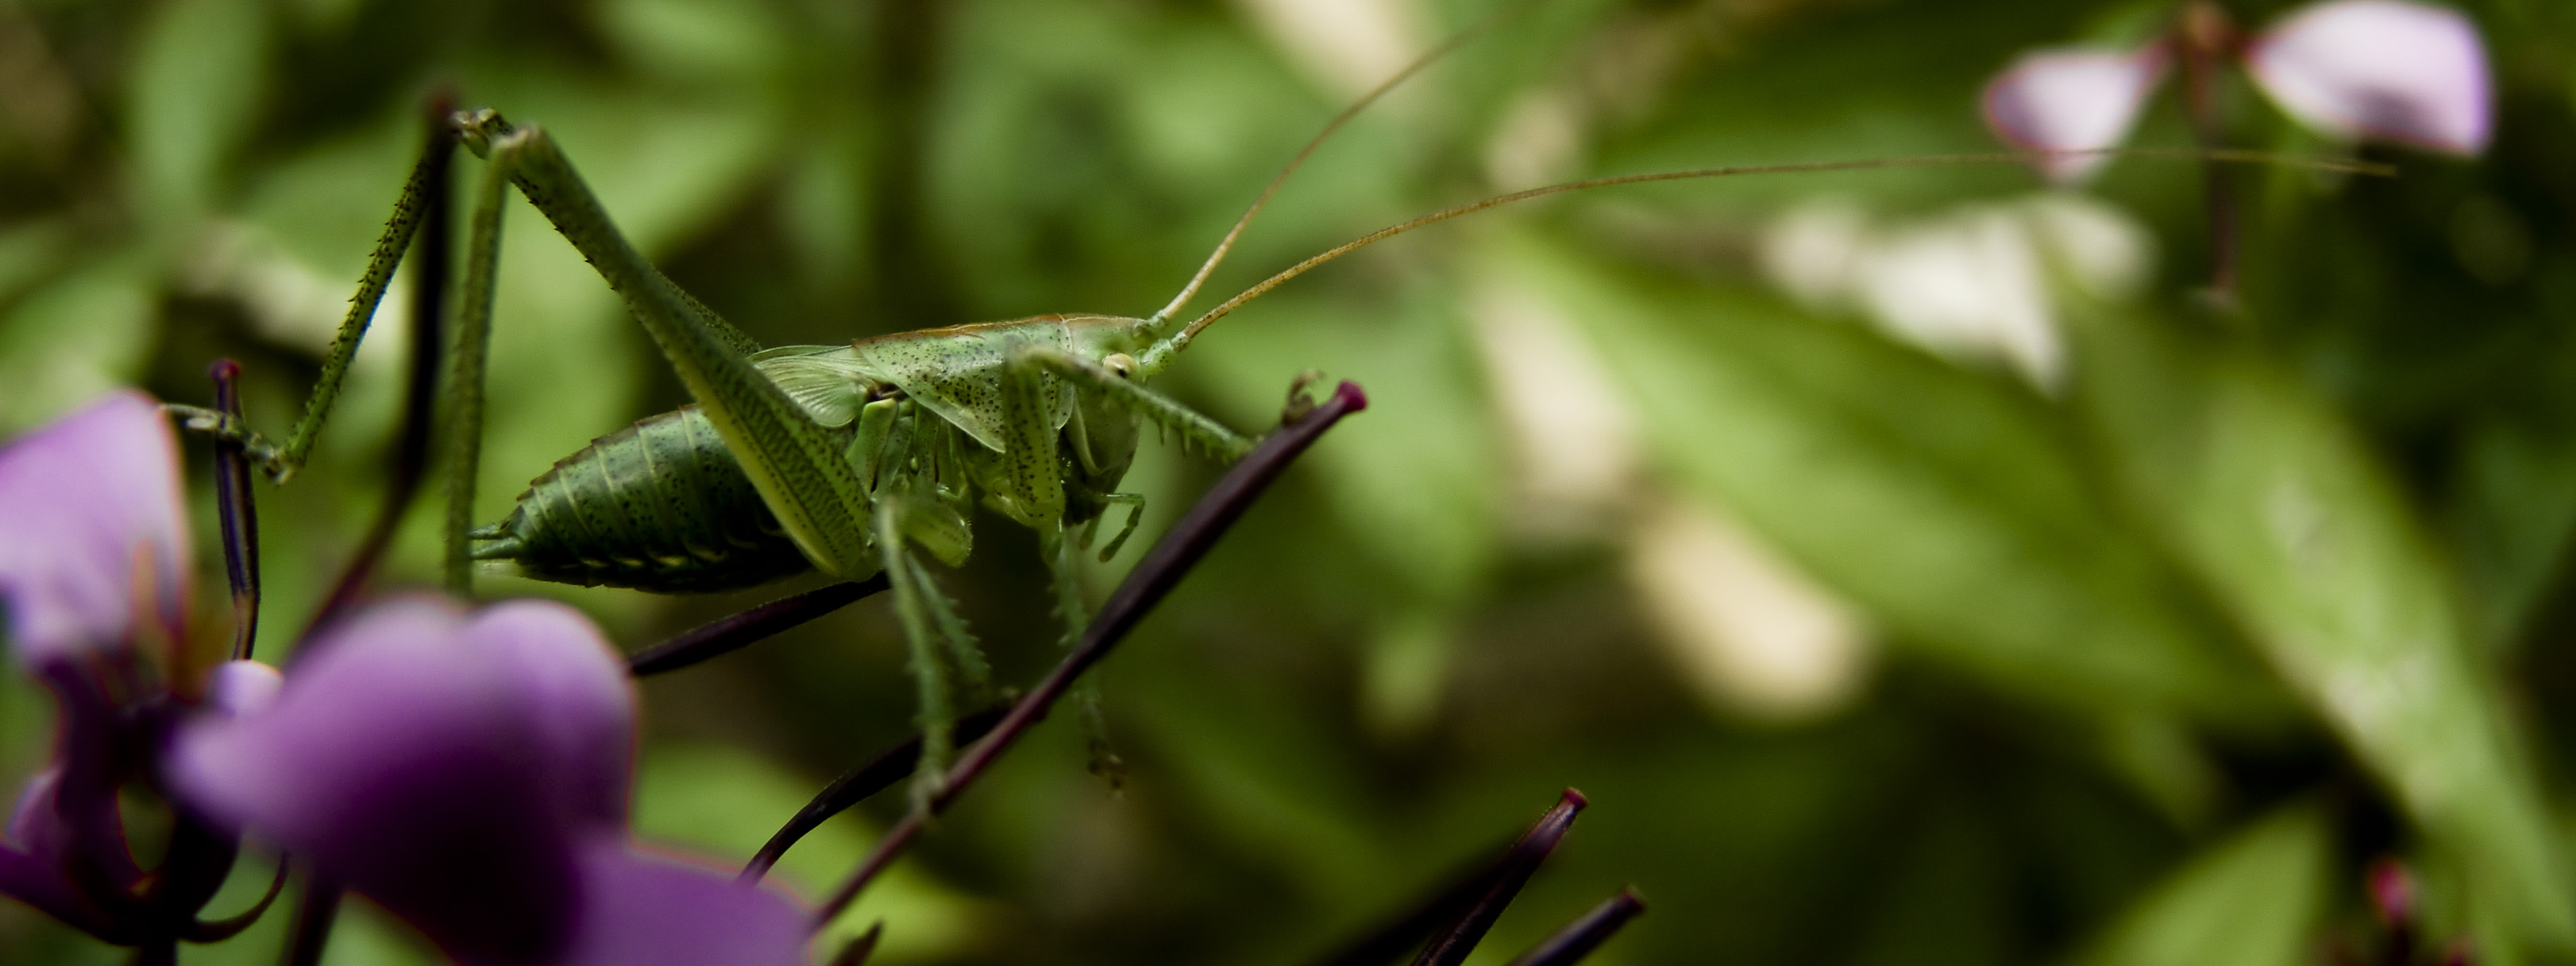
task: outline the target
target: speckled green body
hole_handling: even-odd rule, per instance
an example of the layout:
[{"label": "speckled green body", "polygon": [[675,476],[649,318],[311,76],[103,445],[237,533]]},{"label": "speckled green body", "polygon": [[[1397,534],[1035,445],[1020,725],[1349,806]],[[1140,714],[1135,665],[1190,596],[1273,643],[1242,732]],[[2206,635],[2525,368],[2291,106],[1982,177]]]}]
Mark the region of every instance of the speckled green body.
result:
[{"label": "speckled green body", "polygon": [[788,536],[705,416],[694,406],[654,416],[596,440],[533,480],[508,518],[475,534],[487,542],[474,553],[478,559],[513,559],[523,575],[540,580],[589,586],[612,586],[667,593],[710,592],[754,586],[811,569],[811,563]]},{"label": "speckled green body", "polygon": [[[1124,375],[1091,369],[1088,384],[1038,369],[1013,370],[1013,354],[1033,350],[1079,360],[1125,359],[1141,320],[1077,314],[892,334],[835,346],[782,346],[750,357],[754,368],[784,393],[828,444],[841,452],[871,506],[892,495],[903,503],[898,525],[907,539],[954,566],[971,551],[971,507],[980,503],[1045,533],[1091,522],[1105,511],[1137,448],[1140,396],[1121,402],[1109,394],[1137,394]],[[534,481],[508,519],[475,532],[477,559],[515,561],[522,575],[541,580],[676,594],[750,587],[820,565],[810,545],[802,549],[706,416],[693,408],[657,416],[594,442]],[[1224,430],[1187,413],[1182,436],[1206,446]],[[844,566],[837,576],[860,580],[876,570]],[[1217,440],[1229,457],[1238,440]]]}]

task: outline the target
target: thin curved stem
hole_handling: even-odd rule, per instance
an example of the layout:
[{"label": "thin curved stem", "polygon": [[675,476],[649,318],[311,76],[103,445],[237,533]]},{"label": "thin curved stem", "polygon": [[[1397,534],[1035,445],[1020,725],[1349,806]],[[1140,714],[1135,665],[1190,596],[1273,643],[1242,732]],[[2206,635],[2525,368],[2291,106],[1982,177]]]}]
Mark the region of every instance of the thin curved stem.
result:
[{"label": "thin curved stem", "polygon": [[[261,598],[257,519],[254,490],[251,485],[251,465],[243,443],[218,437],[214,443],[216,492],[227,577],[235,612],[235,634],[230,656],[236,661],[252,658]],[[237,383],[242,368],[231,358],[222,358],[209,366],[209,375],[216,385],[216,408],[226,419],[238,422],[242,416]]]}]

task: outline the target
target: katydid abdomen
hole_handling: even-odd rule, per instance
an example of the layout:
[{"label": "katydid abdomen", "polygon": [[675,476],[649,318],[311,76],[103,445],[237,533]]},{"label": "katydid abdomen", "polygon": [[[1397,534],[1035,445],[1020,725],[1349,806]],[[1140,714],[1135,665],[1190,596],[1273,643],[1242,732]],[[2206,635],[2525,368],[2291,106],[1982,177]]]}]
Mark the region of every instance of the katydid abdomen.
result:
[{"label": "katydid abdomen", "polygon": [[507,518],[474,534],[485,542],[474,551],[476,559],[514,561],[524,577],[593,587],[602,585],[665,593],[710,592],[755,586],[811,569],[812,565],[785,532],[703,413],[693,406],[653,416],[594,441],[533,480]]}]

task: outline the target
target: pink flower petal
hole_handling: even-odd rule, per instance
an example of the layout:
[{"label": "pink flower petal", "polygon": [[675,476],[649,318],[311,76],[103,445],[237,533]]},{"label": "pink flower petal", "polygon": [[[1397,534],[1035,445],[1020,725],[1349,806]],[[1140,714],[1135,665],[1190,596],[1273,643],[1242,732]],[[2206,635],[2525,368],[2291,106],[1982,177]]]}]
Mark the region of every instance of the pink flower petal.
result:
[{"label": "pink flower petal", "polygon": [[[2164,73],[2166,58],[2160,44],[2133,51],[2084,47],[2055,48],[2027,52],[1987,85],[1982,97],[1985,118],[1998,136],[2017,147],[2033,151],[2079,151],[2116,147],[2132,128],[2146,100]],[[2060,184],[2078,181],[2109,160],[2105,155],[2050,157],[2038,162],[2044,174]]]},{"label": "pink flower petal", "polygon": [[[83,649],[121,647],[133,636],[136,615],[147,612],[175,639],[187,594],[188,551],[175,437],[155,402],[140,393],[125,391],[110,395],[0,448],[0,596],[8,605],[8,627],[21,661],[30,665],[58,659]],[[137,602],[138,588],[150,599]]]},{"label": "pink flower petal", "polygon": [[2463,155],[2481,152],[2491,138],[2492,114],[2489,71],[2476,25],[2456,10],[2397,0],[2335,0],[2302,8],[2276,24],[2253,43],[2246,58],[2255,78],[2275,102],[2303,123],[2343,136],[2387,140]]}]

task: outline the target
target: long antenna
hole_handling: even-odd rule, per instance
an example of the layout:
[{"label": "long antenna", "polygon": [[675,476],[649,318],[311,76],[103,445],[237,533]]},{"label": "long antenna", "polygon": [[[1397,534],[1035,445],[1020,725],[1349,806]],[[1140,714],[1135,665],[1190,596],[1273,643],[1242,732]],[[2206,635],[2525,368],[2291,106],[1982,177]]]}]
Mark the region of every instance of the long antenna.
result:
[{"label": "long antenna", "polygon": [[1197,272],[1167,305],[1148,319],[1148,327],[1158,327],[1179,312],[1191,300],[1228,254],[1244,230],[1295,171],[1323,144],[1356,115],[1409,78],[1539,1],[1517,0],[1477,20],[1410,63],[1339,112],[1291,158],[1223,237]]},{"label": "long antenna", "polygon": [[2246,150],[2198,149],[2111,148],[2090,150],[1939,155],[1885,159],[1725,167],[1594,178],[1522,190],[1434,212],[1375,231],[1307,259],[1260,282],[1195,319],[1174,339],[1153,348],[1142,362],[1149,370],[1184,347],[1211,323],[1274,288],[1321,265],[1379,241],[1429,225],[1506,204],[1575,191],[1621,185],[1730,176],[1826,172],[1871,169],[2032,163],[2040,160],[2076,156],[2113,156],[2244,164],[2264,164],[2348,174],[2394,176],[2395,166],[2370,162]]}]

